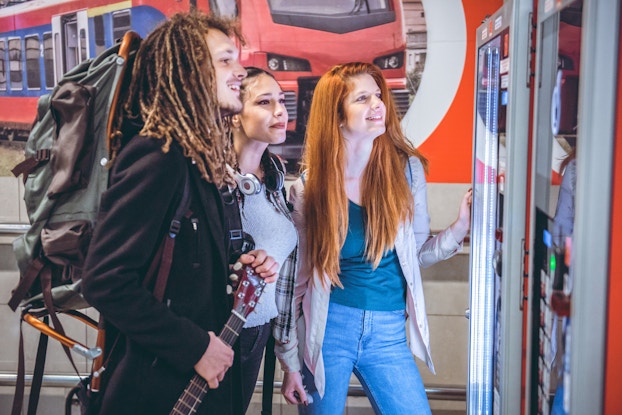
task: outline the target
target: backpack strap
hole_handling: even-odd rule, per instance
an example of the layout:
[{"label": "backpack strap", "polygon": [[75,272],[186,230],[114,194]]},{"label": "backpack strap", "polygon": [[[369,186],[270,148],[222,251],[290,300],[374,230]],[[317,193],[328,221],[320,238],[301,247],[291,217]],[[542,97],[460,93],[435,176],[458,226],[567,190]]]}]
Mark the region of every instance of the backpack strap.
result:
[{"label": "backpack strap", "polygon": [[171,222],[169,228],[169,233],[165,239],[161,262],[153,292],[155,297],[160,301],[164,299],[164,294],[171,268],[174,248],[176,237],[180,230],[182,216],[189,217],[192,213],[189,208],[190,206],[190,192],[189,173],[186,168],[186,173],[184,187],[180,204],[177,209]]},{"label": "backpack strap", "polygon": [[29,266],[20,280],[18,286],[13,291],[9,300],[8,304],[13,311],[15,312],[20,303],[26,296],[26,295],[41,272],[45,265],[43,259],[39,258],[35,258],[31,265]]},{"label": "backpack strap", "polygon": [[45,163],[49,161],[51,157],[51,149],[40,149],[36,151],[35,155],[24,160],[16,165],[11,171],[15,177],[19,177],[20,173],[22,175],[24,184],[28,177],[28,175],[40,165]]},{"label": "backpack strap", "polygon": [[171,267],[175,242],[180,229],[182,216],[189,217],[192,213],[190,210],[190,182],[188,169],[186,168],[182,197],[169,226],[169,230],[158,250],[158,252],[154,258],[143,281],[143,286],[149,286],[155,274],[156,270],[158,270],[153,292],[154,296],[160,301],[163,301],[165,291]]},{"label": "backpack strap", "polygon": [[23,404],[25,385],[25,365],[24,344],[23,339],[22,320],[20,320],[20,335],[19,339],[18,362],[17,378],[11,413],[13,415],[18,415],[22,413],[21,411]]},{"label": "backpack strap", "polygon": [[271,331],[265,349],[263,378],[262,395],[262,408],[261,415],[267,415],[272,413],[274,386],[275,368],[276,364],[275,345],[275,339]]},{"label": "backpack strap", "polygon": [[109,159],[110,160],[114,151],[112,142],[115,131],[120,128],[122,117],[122,105],[119,104],[125,99],[131,79],[132,69],[136,53],[140,45],[142,40],[139,34],[133,31],[127,31],[124,35],[120,44],[118,53],[118,57],[124,61],[119,76],[119,80],[115,87],[112,95],[111,108],[108,116],[107,125],[107,144]]},{"label": "backpack strap", "polygon": [[[40,334],[30,392],[28,409],[27,414],[32,415],[36,414],[42,383],[46,356],[47,352],[48,337],[52,331],[58,340],[68,339],[65,334],[65,331],[57,315],[53,304],[52,295],[52,272],[50,267],[44,265],[37,274],[40,276],[41,287],[41,291],[46,312],[43,325],[47,328],[47,322],[49,317],[53,322],[54,330],[49,329]],[[16,384],[15,394],[12,409],[12,415],[20,415],[23,402],[25,382],[23,339],[21,325],[29,311],[27,306],[22,312],[22,317],[20,323],[20,336],[18,362],[18,378]],[[74,361],[68,346],[62,343],[63,349],[74,369],[78,375],[79,371]]]},{"label": "backpack strap", "polygon": [[229,242],[229,264],[235,263],[238,257],[242,254],[251,250],[256,246],[251,235],[244,232],[241,220],[239,204],[239,190],[237,188],[230,189],[228,185],[219,188],[224,207],[224,215],[227,226],[228,224]]}]

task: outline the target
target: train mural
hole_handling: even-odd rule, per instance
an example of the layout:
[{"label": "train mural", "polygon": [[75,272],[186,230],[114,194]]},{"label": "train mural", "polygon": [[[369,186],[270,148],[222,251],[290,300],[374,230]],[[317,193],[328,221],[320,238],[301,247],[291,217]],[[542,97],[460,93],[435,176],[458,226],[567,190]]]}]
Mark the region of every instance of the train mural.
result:
[{"label": "train mural", "polygon": [[[218,0],[191,1],[139,0],[124,1],[96,0],[87,3],[77,0],[30,0],[0,9],[0,140],[25,140],[34,118],[38,96],[49,93],[64,73],[86,59],[96,56],[115,42],[129,29],[145,37],[156,24],[176,12],[195,8],[238,18],[246,41],[241,47],[241,64],[260,67],[274,73],[284,90],[288,117],[289,140],[279,151],[284,158],[294,159],[299,156],[312,92],[320,75],[333,65],[348,60],[370,61],[382,68],[401,112],[405,113],[409,105],[409,92],[406,85],[404,25],[401,0],[350,1],[337,3],[327,0],[274,2],[266,0],[254,1]],[[363,38],[365,47],[359,47]]]}]

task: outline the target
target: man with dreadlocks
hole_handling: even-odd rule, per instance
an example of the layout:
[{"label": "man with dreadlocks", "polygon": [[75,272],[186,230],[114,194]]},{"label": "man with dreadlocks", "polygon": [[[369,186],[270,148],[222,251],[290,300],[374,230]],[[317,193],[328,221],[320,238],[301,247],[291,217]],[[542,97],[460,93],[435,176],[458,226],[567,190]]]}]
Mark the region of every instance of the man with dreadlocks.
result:
[{"label": "man with dreadlocks", "polygon": [[[233,39],[241,37],[233,21],[191,12],[176,15],[158,27],[144,39],[136,56],[121,130],[113,139],[114,154],[109,187],[102,197],[100,214],[86,263],[83,284],[84,296],[121,335],[107,367],[111,372],[103,398],[101,414],[168,414],[195,372],[207,380],[210,389],[198,410],[199,414],[240,414],[242,401],[233,351],[213,333],[222,329],[230,314],[232,298],[226,294],[228,269],[227,236],[219,187],[228,182],[226,163],[234,164],[234,154],[224,132],[222,117],[239,112],[242,106],[239,96],[240,83],[247,73],[238,61],[238,51]],[[163,302],[158,301],[141,283],[179,205],[187,177],[190,184],[190,214],[182,219]],[[263,251],[255,250],[239,258],[268,282],[275,282],[278,264]]]}]

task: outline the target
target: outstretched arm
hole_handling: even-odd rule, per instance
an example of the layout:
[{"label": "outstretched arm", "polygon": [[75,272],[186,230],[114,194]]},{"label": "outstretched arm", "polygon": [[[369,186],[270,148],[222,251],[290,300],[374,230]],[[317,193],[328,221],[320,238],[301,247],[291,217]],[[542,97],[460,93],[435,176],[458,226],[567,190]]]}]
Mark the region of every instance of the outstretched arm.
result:
[{"label": "outstretched arm", "polygon": [[459,213],[458,217],[455,222],[450,225],[451,230],[456,240],[459,244],[466,236],[469,230],[470,226],[471,216],[472,194],[472,189],[469,189],[464,195],[460,205]]}]

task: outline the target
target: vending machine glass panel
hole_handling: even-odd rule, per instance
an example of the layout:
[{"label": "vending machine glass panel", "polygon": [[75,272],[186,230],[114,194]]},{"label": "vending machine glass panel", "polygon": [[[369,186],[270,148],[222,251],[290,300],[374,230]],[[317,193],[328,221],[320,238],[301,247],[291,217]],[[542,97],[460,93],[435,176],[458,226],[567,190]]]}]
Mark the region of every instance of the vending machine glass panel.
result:
[{"label": "vending machine glass panel", "polygon": [[503,8],[490,18],[478,31],[478,39],[482,44],[478,46],[476,88],[473,175],[473,190],[470,269],[470,302],[469,359],[467,393],[467,411],[473,414],[493,414],[493,385],[498,382],[499,374],[495,363],[499,358],[498,332],[500,300],[498,278],[500,278],[503,205],[503,184],[505,172],[505,124],[508,99],[509,45],[509,29],[504,21],[505,16]]},{"label": "vending machine glass panel", "polygon": [[576,166],[574,158],[576,153],[578,97],[581,39],[582,4],[581,0],[572,2],[566,1],[557,3],[542,2],[539,12],[539,81],[536,93],[537,110],[535,127],[534,158],[535,167],[533,200],[534,208],[534,224],[529,306],[529,342],[527,379],[529,412],[535,414],[565,414],[570,413],[568,389],[571,376],[569,369],[569,353],[571,342],[570,301],[572,289],[572,239],[574,219],[574,197],[576,182]]}]

